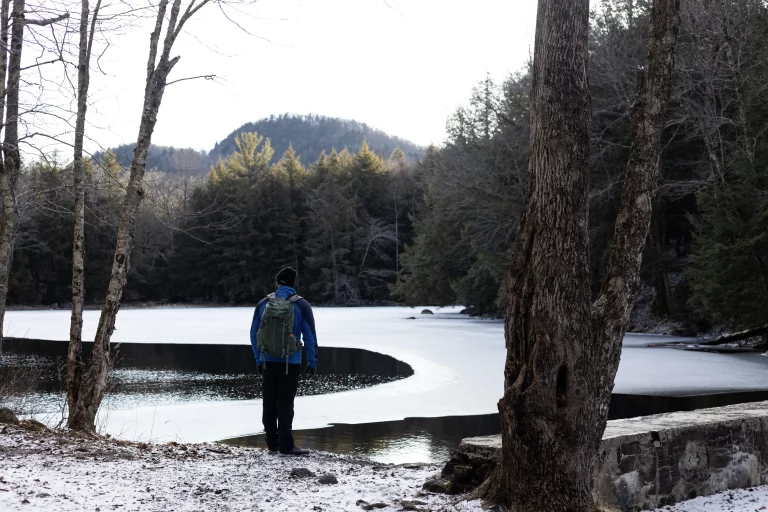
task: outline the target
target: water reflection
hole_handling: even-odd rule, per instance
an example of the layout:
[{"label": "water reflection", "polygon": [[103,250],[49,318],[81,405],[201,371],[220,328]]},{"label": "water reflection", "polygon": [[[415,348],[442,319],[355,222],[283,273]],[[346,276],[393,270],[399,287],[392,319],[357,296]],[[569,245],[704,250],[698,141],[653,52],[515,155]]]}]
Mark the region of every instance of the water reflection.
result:
[{"label": "water reflection", "polygon": [[[496,434],[499,432],[499,419],[497,414],[476,416],[459,416],[435,418],[408,418],[404,420],[353,425],[347,424],[339,424],[326,428],[294,432],[297,443],[312,450],[325,451],[362,457],[383,463],[429,463],[447,460],[463,438]],[[264,447],[263,435],[257,435],[224,440],[230,445]]]},{"label": "water reflection", "polygon": [[738,392],[690,395],[680,396],[648,395],[612,394],[609,412],[609,419],[620,419],[666,413],[727,406],[737,404],[768,400],[768,391],[744,391]]},{"label": "water reflection", "polygon": [[[294,433],[297,441],[309,449],[363,457],[382,463],[433,463],[447,460],[463,438],[498,434],[500,430],[499,414],[475,416],[426,418],[408,418],[404,420],[356,425],[340,424],[321,429],[298,431]],[[768,400],[768,391],[684,396],[661,396],[614,394],[611,400],[609,419],[619,419],[665,413],[723,406],[757,401]],[[255,435],[224,440],[227,444],[264,447],[263,435]]]}]

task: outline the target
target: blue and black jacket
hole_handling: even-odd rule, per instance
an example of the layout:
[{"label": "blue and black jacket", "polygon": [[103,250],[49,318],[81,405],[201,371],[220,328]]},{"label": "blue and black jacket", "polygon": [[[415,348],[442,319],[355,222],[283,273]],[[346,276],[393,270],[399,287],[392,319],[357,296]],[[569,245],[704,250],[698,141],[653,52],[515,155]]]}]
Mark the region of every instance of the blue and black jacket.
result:
[{"label": "blue and black jacket", "polygon": [[[310,304],[303,298],[294,303],[294,323],[293,334],[297,341],[303,340],[309,366],[315,368],[317,364],[317,338],[313,313]],[[250,339],[257,364],[261,365],[264,361],[286,363],[285,359],[261,353],[257,345],[257,334],[263,314],[269,300],[268,296],[259,302],[255,310],[250,333]],[[297,294],[293,288],[286,286],[280,286],[275,293],[278,298],[286,299]],[[298,351],[288,357],[288,364],[301,364],[302,352]]]}]

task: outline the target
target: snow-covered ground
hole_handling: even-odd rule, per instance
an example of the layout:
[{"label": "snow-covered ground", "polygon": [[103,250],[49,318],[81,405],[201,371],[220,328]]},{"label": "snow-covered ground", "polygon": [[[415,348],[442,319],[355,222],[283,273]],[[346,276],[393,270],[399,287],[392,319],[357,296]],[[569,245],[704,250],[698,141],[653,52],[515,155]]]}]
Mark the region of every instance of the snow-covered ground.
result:
[{"label": "snow-covered ground", "polygon": [[[307,457],[284,457],[261,450],[226,447],[222,445],[137,445],[104,440],[85,440],[65,434],[33,433],[9,426],[10,431],[0,435],[0,510],[5,511],[146,511],[188,511],[321,512],[362,511],[366,505],[380,504],[382,511],[411,510],[481,511],[479,503],[451,503],[457,499],[446,496],[421,493],[421,485],[438,468],[434,466],[384,466],[327,454],[314,454]],[[309,469],[315,476],[291,477],[291,471],[300,468]],[[337,483],[323,484],[317,480],[324,475],[333,475]]]},{"label": "snow-covered ground", "polygon": [[[433,417],[495,413],[503,389],[504,343],[502,322],[466,318],[456,315],[458,308],[435,309],[436,315],[420,315],[421,308],[316,308],[315,313],[320,346],[361,348],[390,355],[411,365],[416,373],[411,378],[359,390],[298,398],[296,406],[295,429],[321,428],[333,423],[366,423],[395,420],[407,417]],[[768,389],[768,358],[757,354],[728,355],[645,348],[646,344],[668,338],[644,335],[627,335],[614,392],[676,395]],[[104,432],[130,440],[180,441],[193,442],[211,441],[260,433],[260,400],[243,400],[142,407],[125,410],[112,410],[99,417]],[[120,311],[113,340],[117,342],[156,343],[248,344],[252,308],[157,308]],[[68,339],[70,315],[68,311],[11,311],[6,314],[5,331],[6,336],[59,340]],[[98,311],[86,311],[84,321],[84,339],[93,339],[98,319]]]},{"label": "snow-covered ground", "polygon": [[[181,445],[177,444],[136,444],[104,439],[94,440],[80,438],[68,433],[37,433],[11,426],[0,430],[0,510],[5,511],[164,511],[343,512],[369,510],[396,511],[407,510],[457,512],[481,512],[480,502],[468,502],[460,498],[425,493],[421,489],[422,483],[438,470],[439,466],[379,465],[346,457],[319,453],[304,457],[281,457],[259,449],[243,449],[214,444]],[[758,512],[768,509],[768,486],[753,489],[728,491],[709,497],[702,497],[660,509],[656,512]],[[332,475],[337,483],[322,484],[318,477]],[[301,468],[313,474],[302,477],[292,476],[292,472]]]},{"label": "snow-covered ground", "polygon": [[659,509],[655,512],[760,512],[768,510],[768,486],[744,490],[737,490],[725,491],[709,497],[700,497],[677,504]]}]

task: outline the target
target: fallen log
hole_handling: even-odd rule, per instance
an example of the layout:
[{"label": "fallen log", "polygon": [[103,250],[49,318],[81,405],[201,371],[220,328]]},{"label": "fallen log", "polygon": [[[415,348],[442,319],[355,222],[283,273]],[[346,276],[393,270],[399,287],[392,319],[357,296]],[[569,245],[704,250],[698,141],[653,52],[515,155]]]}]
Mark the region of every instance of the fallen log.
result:
[{"label": "fallen log", "polygon": [[697,343],[699,345],[721,345],[745,340],[751,338],[768,334],[768,324],[767,324],[760,327],[749,329],[726,335],[721,335],[716,338],[702,341]]},{"label": "fallen log", "polygon": [[663,348],[669,348],[688,351],[701,352],[724,353],[745,353],[762,352],[766,348],[751,347],[712,345],[684,344],[679,345],[657,345]]},{"label": "fallen log", "polygon": [[[691,349],[697,348],[702,349],[706,347],[718,346],[745,340],[759,336],[763,336],[768,335],[768,323],[760,327],[744,330],[729,334],[721,335],[715,338],[696,341],[697,342],[685,341],[649,344],[648,347],[669,347],[690,346]],[[766,345],[762,343],[752,349]]]}]

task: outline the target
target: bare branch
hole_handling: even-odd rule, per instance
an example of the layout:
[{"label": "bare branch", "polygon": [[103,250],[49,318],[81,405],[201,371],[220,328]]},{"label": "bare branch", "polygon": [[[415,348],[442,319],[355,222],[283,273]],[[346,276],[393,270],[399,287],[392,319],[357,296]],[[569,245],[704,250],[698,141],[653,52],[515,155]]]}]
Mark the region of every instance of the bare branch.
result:
[{"label": "bare branch", "polygon": [[174,84],[179,82],[192,80],[203,79],[210,81],[215,81],[215,79],[219,77],[216,75],[199,75],[201,76],[188,77],[175,80],[167,83],[166,86]]},{"label": "bare branch", "polygon": [[30,25],[35,26],[48,26],[59,22],[69,18],[70,16],[68,12],[54,18],[39,20],[33,20],[25,19],[24,24],[28,26]]},{"label": "bare branch", "polygon": [[24,67],[21,68],[21,71],[29,70],[30,69],[37,68],[42,66],[59,62],[64,62],[63,58],[59,57],[59,58],[48,60],[50,61],[39,62],[35,64]]}]

